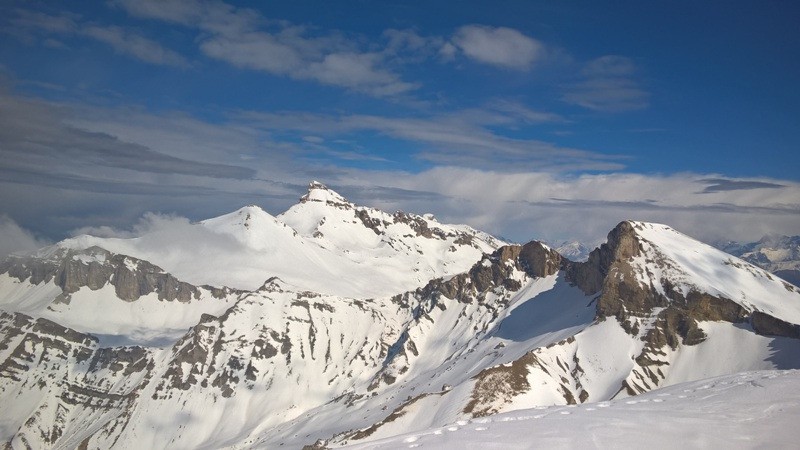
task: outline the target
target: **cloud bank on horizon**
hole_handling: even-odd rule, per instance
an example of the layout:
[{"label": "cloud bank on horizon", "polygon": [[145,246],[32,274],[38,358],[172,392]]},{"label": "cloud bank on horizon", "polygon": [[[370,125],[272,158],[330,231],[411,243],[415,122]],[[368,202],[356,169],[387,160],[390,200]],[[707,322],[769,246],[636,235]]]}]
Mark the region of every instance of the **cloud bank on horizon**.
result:
[{"label": "cloud bank on horizon", "polygon": [[541,239],[601,242],[609,229],[624,218],[663,222],[703,240],[754,240],[767,233],[800,234],[799,132],[800,96],[794,89],[800,64],[792,55],[800,46],[789,5],[755,5],[735,11],[720,3],[671,5],[637,6],[617,11],[609,5],[577,7],[501,2],[490,9],[475,2],[453,12],[446,2],[432,2],[424,8],[400,1],[390,5],[350,2],[257,6],[214,0],[117,0],[101,4],[68,6],[34,2],[10,2],[2,7],[0,54],[0,204],[3,253],[20,250],[82,231],[130,236],[140,231],[146,212],[168,213],[197,221],[256,203],[275,215],[295,202],[312,178],[323,181],[355,202],[390,210],[435,213],[441,221],[468,224],[515,241]]}]

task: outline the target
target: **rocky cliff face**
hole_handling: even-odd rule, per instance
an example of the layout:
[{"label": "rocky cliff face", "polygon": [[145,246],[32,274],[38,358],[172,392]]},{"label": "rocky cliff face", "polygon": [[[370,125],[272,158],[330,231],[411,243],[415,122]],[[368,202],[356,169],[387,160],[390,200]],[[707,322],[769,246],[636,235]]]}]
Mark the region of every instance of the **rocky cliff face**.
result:
[{"label": "rocky cliff face", "polygon": [[[46,258],[31,256],[11,256],[0,263],[0,274],[4,273],[20,281],[27,281],[31,284],[36,285],[53,281],[63,292],[55,301],[68,304],[71,295],[83,287],[87,287],[92,290],[98,290],[108,284],[113,286],[117,297],[126,301],[135,301],[145,294],[157,293],[159,300],[186,302],[200,298],[200,288],[179,280],[159,267],[145,261],[125,255],[115,254],[98,247],[92,247],[85,250],[58,249]],[[234,292],[230,289],[201,286],[215,297],[221,298]]]},{"label": "rocky cliff face", "polygon": [[97,338],[63,327],[45,319],[35,319],[22,314],[0,313],[0,355],[4,356],[0,368],[0,397],[5,405],[3,416],[6,426],[13,429],[13,438],[7,442],[8,448],[76,447],[100,428],[110,422],[123,422],[150,376],[154,366],[153,353],[140,347],[99,348]]}]

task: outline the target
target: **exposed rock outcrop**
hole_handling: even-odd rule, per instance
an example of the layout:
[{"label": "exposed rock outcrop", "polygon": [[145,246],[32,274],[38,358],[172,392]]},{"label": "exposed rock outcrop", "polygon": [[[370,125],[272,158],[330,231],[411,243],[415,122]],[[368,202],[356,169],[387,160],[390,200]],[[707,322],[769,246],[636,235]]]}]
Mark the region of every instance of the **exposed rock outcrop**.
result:
[{"label": "exposed rock outcrop", "polygon": [[751,322],[754,330],[759,334],[771,336],[780,336],[800,339],[800,325],[787,322],[760,311],[754,311],[751,317]]},{"label": "exposed rock outcrop", "polygon": [[126,301],[134,301],[145,295],[155,292],[160,300],[186,302],[200,298],[200,288],[207,289],[215,298],[221,298],[234,292],[230,289],[205,286],[198,287],[179,280],[159,267],[145,261],[125,255],[111,253],[98,247],[91,247],[85,250],[79,251],[59,249],[49,258],[11,256],[0,263],[0,273],[5,273],[21,281],[28,280],[32,285],[52,281],[63,290],[56,302],[69,302],[70,295],[83,287],[96,290],[110,284],[114,286],[117,297]]},{"label": "exposed rock outcrop", "polygon": [[525,274],[530,277],[535,278],[543,277],[555,274],[561,269],[563,258],[556,251],[537,241],[532,241],[524,245],[509,245],[501,247],[490,255],[486,255],[466,273],[457,275],[447,280],[437,279],[433,280],[418,291],[420,297],[427,297],[436,292],[440,293],[448,298],[466,302],[476,297],[480,302],[485,293],[499,287],[503,287],[508,291],[517,291],[521,286],[520,281],[513,275],[515,271]]}]

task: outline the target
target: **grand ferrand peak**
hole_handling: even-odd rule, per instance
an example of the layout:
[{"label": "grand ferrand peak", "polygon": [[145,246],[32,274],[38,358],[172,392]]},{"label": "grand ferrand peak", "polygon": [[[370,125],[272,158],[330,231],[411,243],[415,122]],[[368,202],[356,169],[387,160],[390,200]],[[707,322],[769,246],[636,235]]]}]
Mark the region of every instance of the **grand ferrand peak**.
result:
[{"label": "grand ferrand peak", "polygon": [[301,203],[312,202],[319,202],[329,204],[335,206],[353,205],[348,200],[322,183],[315,181],[311,181],[308,186],[308,190],[306,194],[301,197],[300,201]]}]

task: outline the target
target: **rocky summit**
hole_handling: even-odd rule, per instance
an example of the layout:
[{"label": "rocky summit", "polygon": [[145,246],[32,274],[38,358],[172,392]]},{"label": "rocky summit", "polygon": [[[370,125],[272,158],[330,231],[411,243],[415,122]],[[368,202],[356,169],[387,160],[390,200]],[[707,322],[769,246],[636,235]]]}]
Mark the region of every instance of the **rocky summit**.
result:
[{"label": "rocky summit", "polygon": [[800,369],[800,288],[746,261],[692,239],[666,225],[623,220],[584,261],[572,261],[540,241],[514,246],[465,225],[444,225],[429,215],[386,212],[352,203],[321,183],[312,182],[300,202],[276,217],[253,205],[223,216],[127,239],[75,237],[28,255],[11,256],[0,264],[0,440],[9,448],[331,448],[354,444],[371,445],[401,434],[450,429],[532,408],[598,404],[643,395],[683,383],[750,371]]}]

